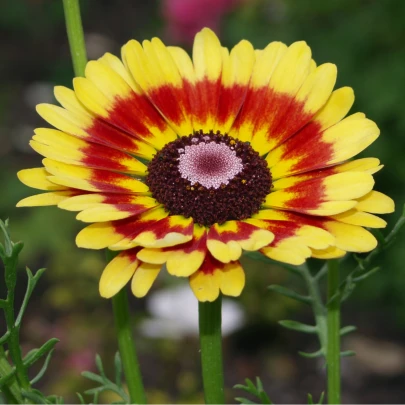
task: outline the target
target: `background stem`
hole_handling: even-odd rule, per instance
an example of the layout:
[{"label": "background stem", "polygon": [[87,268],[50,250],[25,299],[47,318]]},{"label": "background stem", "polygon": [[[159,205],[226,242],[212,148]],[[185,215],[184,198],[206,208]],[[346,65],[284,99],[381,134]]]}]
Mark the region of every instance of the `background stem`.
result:
[{"label": "background stem", "polygon": [[[23,403],[23,399],[20,392],[20,387],[17,381],[15,375],[10,382],[2,387],[2,391],[6,398],[8,403],[16,404],[19,403]],[[0,345],[0,377],[8,375],[13,369],[6,358],[3,346]]]},{"label": "background stem", "polygon": [[328,336],[327,343],[327,363],[328,385],[328,404],[340,404],[341,400],[340,395],[341,388],[340,373],[340,296],[338,295],[339,281],[339,262],[336,260],[328,260],[328,296],[327,319],[327,332]]},{"label": "background stem", "polygon": [[117,331],[118,343],[128,388],[131,403],[144,404],[146,403],[146,396],[144,390],[138,359],[136,353],[131,331],[130,320],[128,305],[128,296],[124,287],[120,292],[115,295],[112,300],[115,322]]},{"label": "background stem", "polygon": [[317,328],[317,333],[323,355],[326,357],[327,345],[327,327],[326,312],[317,281],[316,282],[316,277],[317,276],[313,277],[306,264],[301,266],[302,272],[301,274],[305,281],[307,285],[308,291],[311,298],[311,304],[314,315]]},{"label": "background stem", "polygon": [[80,11],[79,0],[63,0],[64,12],[68,38],[75,75],[78,76],[84,76],[85,67],[87,63],[87,57]]},{"label": "background stem", "polygon": [[222,299],[220,295],[217,300],[213,302],[199,302],[199,325],[201,352],[202,373],[205,398],[206,404],[225,404],[224,389],[224,383],[222,357],[221,319],[221,305]]}]

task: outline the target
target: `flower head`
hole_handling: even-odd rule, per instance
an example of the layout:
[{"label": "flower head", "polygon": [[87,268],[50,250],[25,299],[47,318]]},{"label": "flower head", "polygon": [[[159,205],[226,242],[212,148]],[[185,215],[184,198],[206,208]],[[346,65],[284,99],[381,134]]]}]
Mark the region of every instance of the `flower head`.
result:
[{"label": "flower head", "polygon": [[19,201],[19,206],[57,205],[64,210],[79,211],[77,219],[91,224],[79,233],[76,240],[79,247],[122,251],[105,268],[100,281],[100,294],[110,298],[130,281],[134,296],[141,297],[147,293],[164,264],[171,275],[189,278],[191,287],[199,301],[214,301],[220,292],[237,297],[244,287],[245,276],[239,260],[243,251],[258,251],[270,258],[294,265],[302,264],[309,257],[328,259],[340,257],[347,252],[366,252],[376,247],[377,241],[364,227],[381,228],[387,224],[374,214],[391,213],[395,206],[390,198],[374,190],[373,174],[382,168],[377,158],[349,160],[371,144],[380,134],[376,124],[359,112],[345,118],[354,101],[353,89],[345,87],[333,91],[337,73],[335,65],[328,63],[318,66],[311,58],[311,51],[305,42],[297,42],[288,47],[280,42],[272,42],[264,50],[254,50],[249,42],[243,40],[230,51],[222,46],[212,30],[204,29],[195,37],[192,60],[182,48],[167,47],[157,38],[142,43],[131,40],[122,48],[122,61],[109,53],[87,64],[85,78],[74,78],[74,91],[64,87],[55,87],[55,96],[62,107],[46,104],[37,106],[38,113],[56,129],[38,128],[31,142],[32,148],[45,157],[43,167],[19,171],[19,179],[28,186],[48,191]]}]

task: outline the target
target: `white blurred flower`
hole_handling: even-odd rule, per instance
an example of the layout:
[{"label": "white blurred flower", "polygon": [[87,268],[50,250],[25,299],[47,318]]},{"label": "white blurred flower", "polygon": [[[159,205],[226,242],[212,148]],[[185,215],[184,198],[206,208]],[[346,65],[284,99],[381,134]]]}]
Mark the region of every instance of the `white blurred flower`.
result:
[{"label": "white blurred flower", "polygon": [[[184,285],[169,288],[155,292],[148,297],[147,304],[147,308],[153,318],[144,320],[140,326],[141,333],[147,337],[158,338],[165,337],[163,338],[179,339],[187,336],[198,335],[198,302],[188,286]],[[223,298],[222,303],[222,336],[228,335],[239,328],[244,324],[244,314],[241,306],[235,301],[229,299]]]}]

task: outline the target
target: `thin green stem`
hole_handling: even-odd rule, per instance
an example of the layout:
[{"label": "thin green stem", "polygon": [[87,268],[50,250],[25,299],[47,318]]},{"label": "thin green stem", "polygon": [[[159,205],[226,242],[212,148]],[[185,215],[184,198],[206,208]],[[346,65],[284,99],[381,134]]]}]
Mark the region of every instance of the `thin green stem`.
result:
[{"label": "thin green stem", "polygon": [[[328,284],[327,293],[328,297],[327,316],[327,332],[328,336],[327,343],[327,358],[328,402],[330,404],[340,404],[341,400],[340,359],[340,299],[339,295],[336,296],[339,286],[339,264],[338,260],[328,260]],[[334,300],[330,298],[335,297]]]},{"label": "thin green stem", "polygon": [[112,298],[113,309],[118,339],[118,343],[128,388],[131,403],[146,404],[146,397],[144,389],[140,370],[132,335],[129,312],[128,297],[124,287],[121,291]]},{"label": "thin green stem", "polygon": [[215,302],[199,302],[199,327],[201,351],[201,356],[203,383],[206,404],[225,404],[224,389],[224,382],[222,358],[221,320],[221,305],[222,301],[221,296]]},{"label": "thin green stem", "polygon": [[302,271],[301,274],[305,281],[307,285],[308,291],[311,298],[311,304],[315,319],[317,330],[318,337],[323,355],[326,356],[327,336],[327,330],[326,313],[317,281],[316,276],[312,276],[306,264],[300,267]]},{"label": "thin green stem", "polygon": [[5,302],[7,303],[4,308],[5,317],[9,336],[7,340],[8,349],[16,370],[15,375],[19,385],[18,387],[28,391],[31,389],[26,368],[23,362],[22,354],[19,337],[20,327],[16,325],[14,305],[15,305],[15,291],[17,279],[17,269],[18,253],[15,249],[16,245],[12,246],[10,241],[10,244],[12,251],[4,260],[5,274],[5,278],[7,289],[7,297]]},{"label": "thin green stem", "polygon": [[83,29],[80,12],[79,0],[63,0],[64,11],[65,15],[65,20],[67,31],[74,71],[76,76],[84,76],[85,67],[87,62],[87,57],[84,38]]}]

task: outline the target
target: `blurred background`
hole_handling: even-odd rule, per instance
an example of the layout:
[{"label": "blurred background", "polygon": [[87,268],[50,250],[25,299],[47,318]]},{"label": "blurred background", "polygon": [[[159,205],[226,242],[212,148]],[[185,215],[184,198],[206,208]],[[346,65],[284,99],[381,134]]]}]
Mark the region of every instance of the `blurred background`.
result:
[{"label": "blurred background", "polygon": [[[15,209],[15,203],[33,192],[17,180],[16,171],[39,166],[41,158],[31,150],[28,144],[34,128],[45,125],[35,111],[35,104],[54,101],[53,88],[55,84],[70,86],[73,74],[65,30],[61,0],[2,0],[0,7],[1,60],[0,73],[0,219],[10,218],[13,240],[24,240],[26,245],[21,256],[20,301],[25,289],[25,264],[33,270],[43,267],[49,268],[39,284],[27,313],[23,330],[24,351],[37,347],[52,336],[60,339],[47,374],[39,386],[45,393],[63,395],[67,402],[78,402],[75,394],[93,386],[80,376],[82,370],[94,370],[94,355],[99,352],[107,365],[112,365],[114,353],[117,349],[110,303],[98,296],[98,281],[105,262],[104,253],[78,249],[74,242],[75,234],[83,227],[71,213],[53,208]],[[382,135],[362,156],[377,156],[386,166],[376,177],[376,189],[394,197],[398,211],[387,217],[389,230],[399,216],[404,203],[405,169],[404,156],[405,134],[405,1],[398,0],[83,0],[82,13],[89,59],[98,58],[107,51],[118,55],[122,45],[131,38],[139,40],[159,36],[168,44],[178,44],[190,50],[194,34],[204,26],[209,26],[219,34],[223,44],[230,47],[245,37],[259,49],[275,39],[288,43],[305,39],[312,48],[314,58],[318,63],[332,62],[338,65],[338,87],[346,85],[354,88],[357,102],[351,111],[362,111],[379,125]],[[325,386],[325,372],[322,361],[300,358],[297,350],[313,351],[318,349],[316,337],[282,329],[276,322],[282,318],[314,323],[309,308],[267,290],[266,286],[276,283],[305,291],[302,282],[280,267],[245,258],[247,285],[240,299],[224,303],[224,348],[227,397],[230,403],[243,392],[230,389],[245,379],[260,376],[272,401],[279,403],[303,403],[309,391],[317,398]],[[357,356],[342,360],[343,401],[347,403],[400,403],[405,401],[405,250],[403,234],[394,246],[376,260],[383,270],[364,281],[343,306],[343,324],[355,324],[359,330],[343,339],[343,348],[357,351]],[[197,306],[188,289],[187,280],[170,278],[161,273],[148,298],[141,300],[131,299],[137,344],[146,387],[150,403],[203,403],[198,359]],[[106,395],[101,399],[110,403],[115,397]],[[0,292],[4,295],[4,286],[0,283]]]}]

